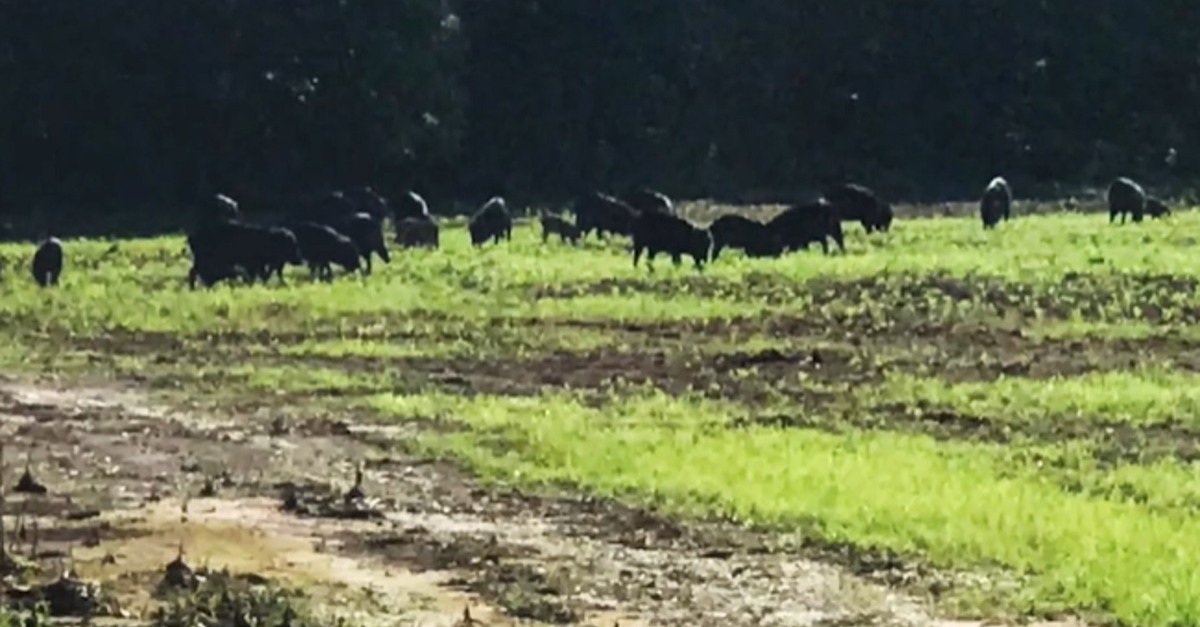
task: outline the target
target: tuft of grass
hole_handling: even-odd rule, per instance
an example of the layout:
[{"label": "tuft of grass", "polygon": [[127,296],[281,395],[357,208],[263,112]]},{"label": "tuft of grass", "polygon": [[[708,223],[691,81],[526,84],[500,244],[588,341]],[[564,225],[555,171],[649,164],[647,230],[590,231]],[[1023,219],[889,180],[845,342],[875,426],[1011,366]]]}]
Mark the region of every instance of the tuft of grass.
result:
[{"label": "tuft of grass", "polygon": [[195,590],[174,593],[167,604],[153,612],[151,623],[155,627],[183,627],[200,623],[217,627],[232,627],[248,624],[260,625],[264,627],[318,627],[330,621],[317,616],[308,606],[305,598],[298,591],[286,589],[271,583],[262,584],[245,577],[238,577],[226,572],[215,572],[208,575]]},{"label": "tuft of grass", "polygon": [[916,377],[901,373],[889,376],[880,394],[888,402],[950,410],[964,415],[1011,423],[1044,424],[1063,419],[1126,424],[1142,427],[1169,423],[1191,428],[1200,428],[1200,376],[1154,367],[1127,371],[1094,373],[1075,377],[1055,377],[1044,381],[1008,376],[993,382],[948,383],[939,379]]}]

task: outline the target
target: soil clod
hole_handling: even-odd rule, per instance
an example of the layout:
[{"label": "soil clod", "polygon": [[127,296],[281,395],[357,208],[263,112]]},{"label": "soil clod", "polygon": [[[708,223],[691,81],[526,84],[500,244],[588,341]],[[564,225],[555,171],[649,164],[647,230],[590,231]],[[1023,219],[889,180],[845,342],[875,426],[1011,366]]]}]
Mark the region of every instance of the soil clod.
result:
[{"label": "soil clod", "polygon": [[282,510],[302,517],[327,518],[347,520],[370,520],[384,518],[377,499],[367,498],[360,487],[356,486],[339,497],[327,486],[306,485],[301,486],[288,482],[281,486],[283,494]]},{"label": "soil clod", "polygon": [[34,478],[28,465],[27,465],[22,475],[18,481],[14,489],[15,493],[42,495],[47,494],[48,489]]},{"label": "soil clod", "polygon": [[464,606],[462,617],[455,625],[455,627],[469,627],[480,624],[480,623],[472,618],[469,606]]},{"label": "soil clod", "polygon": [[352,487],[348,490],[344,496],[344,500],[347,505],[349,505],[354,501],[365,499],[365,494],[362,488],[363,477],[362,466],[357,466],[355,472],[355,482]]},{"label": "soil clod", "polygon": [[83,509],[81,510],[75,510],[67,513],[62,517],[68,521],[84,521],[99,517],[102,513],[97,509]]}]

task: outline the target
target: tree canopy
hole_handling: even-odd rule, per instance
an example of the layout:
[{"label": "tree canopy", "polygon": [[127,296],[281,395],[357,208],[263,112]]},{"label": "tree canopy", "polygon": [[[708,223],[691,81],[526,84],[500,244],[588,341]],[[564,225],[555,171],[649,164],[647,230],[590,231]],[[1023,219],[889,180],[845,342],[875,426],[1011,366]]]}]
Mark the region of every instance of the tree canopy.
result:
[{"label": "tree canopy", "polygon": [[1168,149],[1178,150],[1177,176],[1200,169],[1199,8],[1182,0],[1058,2],[1042,0],[971,0],[933,2],[769,0],[208,0],[184,2],[6,0],[0,8],[0,212],[13,216],[33,207],[85,206],[91,211],[179,206],[221,190],[234,196],[370,183],[390,194],[409,187],[477,203],[497,191],[560,199],[587,189],[652,185],[679,197],[785,195],[828,180],[852,178],[909,199],[974,194],[992,175],[1003,174],[1016,184],[1101,183],[1118,174],[1159,176]]}]

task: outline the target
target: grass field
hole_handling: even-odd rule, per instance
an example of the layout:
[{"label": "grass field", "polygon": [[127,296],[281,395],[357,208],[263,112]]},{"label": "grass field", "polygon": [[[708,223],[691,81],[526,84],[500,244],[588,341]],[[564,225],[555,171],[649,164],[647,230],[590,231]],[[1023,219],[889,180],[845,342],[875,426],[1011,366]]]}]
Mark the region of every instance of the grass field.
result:
[{"label": "grass field", "polygon": [[511,243],[473,251],[460,226],[443,231],[440,251],[400,252],[371,276],[315,285],[297,268],[286,285],[186,290],[187,257],[182,239],[67,242],[68,264],[60,290],[39,292],[26,275],[31,246],[0,246],[8,270],[0,287],[1,358],[9,370],[101,374],[230,407],[315,407],[422,427],[411,448],[460,460],[486,478],[526,485],[565,486],[695,517],[717,515],[764,528],[802,531],[813,553],[863,569],[898,562],[919,575],[905,586],[936,595],[948,614],[993,616],[1079,614],[1093,620],[1152,626],[1200,625],[1200,427],[1200,310],[1194,294],[1200,275],[1200,212],[1181,212],[1166,221],[1113,227],[1100,215],[1052,214],[1021,218],[985,234],[974,218],[901,219],[890,234],[867,236],[851,225],[846,255],[797,254],[776,260],[748,260],[735,253],[701,272],[660,259],[653,273],[633,268],[622,244],[542,245],[536,226],[520,226]]}]

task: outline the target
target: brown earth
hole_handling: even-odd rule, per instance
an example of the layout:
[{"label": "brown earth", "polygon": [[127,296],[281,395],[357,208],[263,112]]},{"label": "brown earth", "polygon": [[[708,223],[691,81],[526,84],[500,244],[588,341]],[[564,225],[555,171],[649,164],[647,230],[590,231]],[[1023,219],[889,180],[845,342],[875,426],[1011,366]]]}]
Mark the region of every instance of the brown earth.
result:
[{"label": "brown earth", "polygon": [[[532,334],[578,330],[603,332],[612,338],[612,345],[584,351],[532,350],[528,357],[385,357],[273,354],[265,347],[290,344],[298,338],[260,334],[224,336],[203,342],[189,342],[166,334],[116,333],[103,338],[71,340],[78,349],[93,353],[97,359],[119,355],[147,356],[157,364],[227,363],[253,359],[256,363],[288,365],[300,364],[353,372],[388,371],[408,373],[415,383],[443,382],[451,386],[466,386],[479,393],[524,394],[555,387],[599,388],[616,379],[654,384],[673,392],[727,383],[734,371],[752,371],[759,380],[774,383],[803,371],[819,382],[855,384],[878,382],[888,371],[936,377],[949,382],[990,382],[1002,377],[1048,378],[1127,370],[1143,365],[1166,364],[1177,370],[1200,372],[1200,342],[1188,338],[1157,336],[1142,338],[1075,337],[1071,338],[1042,337],[1017,327],[1005,328],[976,323],[915,322],[876,326],[860,319],[826,323],[809,316],[776,315],[750,319],[643,323],[575,320],[510,321],[500,325],[510,333]],[[384,335],[372,341],[404,343],[412,334]],[[738,348],[746,340],[756,340],[756,348]],[[318,334],[311,341],[342,339]],[[262,347],[255,353],[246,352],[246,345]],[[493,330],[484,327],[475,331],[484,336]]]},{"label": "brown earth", "polygon": [[[186,561],[303,585],[323,608],[344,612],[354,609],[366,623],[452,625],[467,607],[479,624],[718,625],[939,624],[926,604],[879,582],[897,580],[895,561],[859,553],[841,566],[815,561],[799,539],[747,531],[726,523],[682,522],[608,501],[569,496],[539,496],[481,485],[449,464],[411,457],[399,451],[410,426],[383,428],[345,424],[336,429],[310,428],[302,417],[261,413],[228,420],[154,405],[136,390],[103,384],[84,387],[10,380],[0,385],[0,430],[8,456],[8,487],[27,458],[32,476],[49,490],[45,495],[11,494],[8,503],[8,529],[38,527],[40,553],[70,554],[76,571],[111,588],[127,612],[140,616],[154,604],[147,592],[182,545]],[[282,487],[311,500],[337,496],[349,487],[354,463],[365,465],[363,489],[381,517],[361,520],[333,516],[320,508],[293,513],[280,509]]]},{"label": "brown earth", "polygon": [[[1128,461],[1143,463],[1166,457],[1187,460],[1198,458],[1200,435],[1182,423],[1142,427],[1083,417],[1066,417],[1038,424],[1017,424],[987,416],[965,416],[943,407],[887,404],[854,394],[857,388],[879,383],[892,373],[931,377],[948,382],[992,382],[1004,376],[1043,379],[1128,370],[1142,365],[1164,365],[1176,370],[1200,371],[1200,343],[1184,337],[1156,336],[1136,339],[1043,337],[1019,328],[998,328],[981,324],[916,324],[903,329],[815,325],[810,319],[778,315],[755,320],[659,322],[653,323],[556,319],[494,322],[476,332],[545,334],[602,333],[613,338],[613,345],[579,351],[553,350],[532,351],[525,356],[347,357],[246,352],[245,343],[272,346],[277,338],[255,336],[215,338],[206,345],[155,334],[128,334],[75,342],[103,359],[130,354],[150,363],[122,374],[163,387],[189,390],[201,385],[218,391],[245,388],[244,376],[216,366],[198,375],[198,364],[252,363],[264,367],[310,368],[354,375],[354,385],[338,382],[293,392],[234,394],[239,409],[268,411],[279,403],[348,405],[356,397],[376,393],[405,393],[432,388],[463,394],[534,395],[569,389],[605,397],[608,390],[645,384],[672,394],[694,393],[713,398],[734,400],[750,408],[736,423],[787,428],[876,429],[925,433],[940,438],[995,442],[1088,440],[1100,462]],[[379,341],[408,342],[408,333]]]}]

